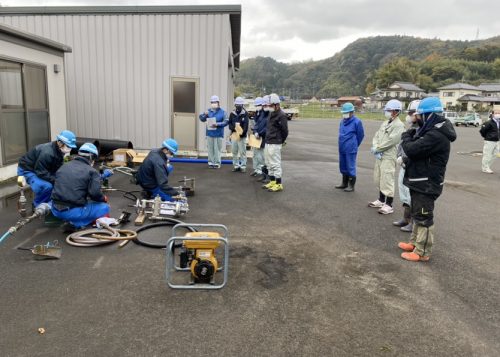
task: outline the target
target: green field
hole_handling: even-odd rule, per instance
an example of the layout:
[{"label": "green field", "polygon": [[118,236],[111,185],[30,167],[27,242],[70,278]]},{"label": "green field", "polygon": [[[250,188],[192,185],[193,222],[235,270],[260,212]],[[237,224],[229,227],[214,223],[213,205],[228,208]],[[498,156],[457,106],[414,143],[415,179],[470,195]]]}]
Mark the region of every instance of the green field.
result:
[{"label": "green field", "polygon": [[[340,110],[337,108],[332,109],[329,105],[323,105],[319,103],[309,103],[306,105],[298,105],[296,106],[292,105],[291,108],[296,108],[300,111],[297,119],[301,120],[308,119],[340,119],[341,115]],[[356,116],[363,120],[384,120],[383,112],[356,112]]]}]

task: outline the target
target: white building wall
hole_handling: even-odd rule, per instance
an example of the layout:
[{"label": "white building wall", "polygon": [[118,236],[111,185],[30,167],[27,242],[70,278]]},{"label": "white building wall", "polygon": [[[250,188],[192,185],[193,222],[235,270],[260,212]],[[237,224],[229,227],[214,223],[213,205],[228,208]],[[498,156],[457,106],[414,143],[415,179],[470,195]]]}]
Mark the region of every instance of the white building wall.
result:
[{"label": "white building wall", "polygon": [[[50,127],[51,138],[54,139],[59,132],[67,128],[66,113],[66,99],[64,65],[64,58],[53,54],[15,44],[4,40],[0,40],[0,57],[9,60],[30,63],[34,63],[46,66]],[[0,167],[0,181],[4,180],[15,175],[16,165],[8,165],[10,166]],[[62,70],[58,73],[54,73],[53,69],[55,64],[59,65]]]},{"label": "white building wall", "polygon": [[[231,44],[230,20],[227,14],[132,14],[102,15],[77,15],[24,15],[0,16],[0,22],[37,34],[72,47],[73,52],[66,60],[68,115],[69,128],[75,131],[76,136],[129,140],[137,147],[148,148],[158,146],[164,138],[170,135],[171,97],[170,93],[171,77],[190,77],[199,78],[199,113],[208,107],[210,95],[217,94],[221,97],[221,106],[233,105],[228,90],[228,48]],[[205,133],[203,125],[198,126],[198,143],[203,149]]]}]

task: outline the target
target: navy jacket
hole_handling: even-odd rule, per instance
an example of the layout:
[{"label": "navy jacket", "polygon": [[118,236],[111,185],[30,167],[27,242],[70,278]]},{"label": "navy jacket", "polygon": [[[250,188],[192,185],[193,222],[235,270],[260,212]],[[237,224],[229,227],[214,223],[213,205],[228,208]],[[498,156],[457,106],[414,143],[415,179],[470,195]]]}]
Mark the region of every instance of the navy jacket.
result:
[{"label": "navy jacket", "polygon": [[94,168],[90,166],[90,162],[84,157],[77,156],[76,158],[62,166],[56,173],[56,179],[52,193],[52,199],[56,209],[60,206],[72,208],[85,206],[88,198],[96,202],[105,202],[105,197],[101,190],[101,179],[99,173]]},{"label": "navy jacket", "polygon": [[158,187],[165,193],[172,196],[176,196],[178,192],[168,185],[168,173],[167,169],[168,159],[162,149],[154,149],[149,153],[140,167],[136,176],[139,184],[144,189],[150,191],[155,189]]},{"label": "navy jacket", "polygon": [[262,149],[265,145],[265,140],[267,125],[267,121],[270,113],[263,110],[261,110],[257,112],[254,120],[255,124],[253,130],[254,133],[258,133],[258,135],[262,138],[262,142],[261,147]]},{"label": "navy jacket", "polygon": [[338,145],[340,154],[354,154],[358,152],[358,148],[362,141],[364,137],[364,131],[362,123],[360,119],[355,116],[351,116],[353,117],[346,119],[342,119],[340,123]]},{"label": "navy jacket", "polygon": [[280,109],[279,111],[272,112],[267,122],[266,135],[266,144],[283,144],[286,140],[288,136],[288,118],[286,114]]},{"label": "navy jacket", "polygon": [[401,145],[407,157],[405,160],[405,168],[404,185],[414,191],[431,196],[436,200],[442,192],[444,181],[446,168],[450,152],[450,143],[454,141],[457,137],[453,126],[450,121],[434,113],[419,130],[410,129],[402,134],[402,141]]},{"label": "navy jacket", "polygon": [[208,115],[204,113],[200,114],[199,117],[200,121],[206,122],[207,118],[216,118],[216,128],[212,130],[206,129],[206,137],[224,137],[224,127],[227,126],[228,122],[225,111],[221,107],[215,110],[211,108],[207,111]]},{"label": "navy jacket", "polygon": [[61,167],[63,163],[64,155],[59,148],[56,141],[37,145],[20,158],[18,164],[23,170],[33,172],[39,178],[54,184],[56,171]]},{"label": "navy jacket", "polygon": [[241,128],[243,129],[243,133],[239,136],[244,139],[247,135],[248,128],[249,124],[249,117],[247,111],[243,108],[240,113],[235,112],[237,111],[232,111],[229,117],[229,128],[231,132],[235,132],[236,123],[240,123]]}]

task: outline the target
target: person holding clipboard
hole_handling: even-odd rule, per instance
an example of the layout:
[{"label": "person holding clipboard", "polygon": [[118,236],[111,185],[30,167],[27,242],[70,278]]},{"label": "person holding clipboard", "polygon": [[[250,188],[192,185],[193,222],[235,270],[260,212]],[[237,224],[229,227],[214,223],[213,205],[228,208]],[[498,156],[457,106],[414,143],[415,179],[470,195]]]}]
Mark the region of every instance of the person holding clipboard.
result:
[{"label": "person holding clipboard", "polygon": [[208,158],[208,167],[212,169],[219,169],[221,166],[221,155],[223,144],[224,128],[228,123],[224,109],[220,108],[220,101],[218,95],[213,95],[210,100],[211,104],[210,108],[199,116],[200,121],[205,122],[207,127],[206,130]]}]

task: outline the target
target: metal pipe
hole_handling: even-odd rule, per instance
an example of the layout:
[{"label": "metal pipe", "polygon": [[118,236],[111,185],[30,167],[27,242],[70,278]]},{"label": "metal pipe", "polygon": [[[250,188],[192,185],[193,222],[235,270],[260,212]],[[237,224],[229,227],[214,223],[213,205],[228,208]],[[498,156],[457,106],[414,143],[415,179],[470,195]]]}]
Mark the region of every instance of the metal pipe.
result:
[{"label": "metal pipe", "polygon": [[[97,148],[99,152],[100,156],[105,156],[111,153],[116,149],[122,148],[133,149],[133,144],[129,141],[118,140],[106,139],[90,138],[84,137],[77,137],[76,139],[78,148],[84,143],[89,142],[94,144]],[[74,153],[77,153],[77,149],[74,149]]]},{"label": "metal pipe", "polygon": [[[188,158],[177,158],[173,157],[175,158],[170,158],[169,161],[175,163],[208,163],[208,159]],[[222,159],[221,164],[232,164],[232,160],[223,160]]]}]

